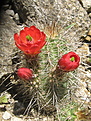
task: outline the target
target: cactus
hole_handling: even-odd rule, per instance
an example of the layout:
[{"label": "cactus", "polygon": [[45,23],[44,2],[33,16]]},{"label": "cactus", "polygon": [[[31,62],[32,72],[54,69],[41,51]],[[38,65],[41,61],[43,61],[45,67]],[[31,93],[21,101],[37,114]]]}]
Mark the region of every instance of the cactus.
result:
[{"label": "cactus", "polygon": [[[56,111],[57,113],[57,107],[56,107],[61,100],[62,99],[67,95],[70,76],[69,77],[69,73],[60,68],[59,67],[59,61],[58,61],[61,57],[64,54],[69,51],[69,47],[66,46],[67,43],[68,42],[63,39],[62,39],[58,36],[57,36],[54,38],[49,38],[47,37],[46,41],[47,41],[46,45],[42,48],[42,52],[40,54],[39,51],[40,51],[39,48],[37,53],[33,53],[32,49],[28,51],[25,50],[28,50],[24,47],[27,47],[27,45],[29,50],[29,45],[28,43],[31,43],[32,41],[32,40],[27,43],[25,42],[24,40],[25,45],[22,44],[24,43],[20,43],[21,39],[25,37],[23,32],[25,32],[23,30],[19,33],[23,33],[20,35],[20,39],[19,37],[16,33],[14,36],[15,42],[18,48],[23,51],[17,52],[16,53],[15,52],[16,58],[18,54],[18,59],[12,59],[13,67],[16,68],[14,73],[13,73],[16,84],[13,85],[13,88],[17,88],[16,89],[17,96],[15,96],[15,99],[18,99],[20,102],[23,101],[24,105],[26,108],[23,112],[24,115],[29,113],[33,108],[38,110],[41,113],[49,115],[54,114]],[[28,39],[26,36],[26,41],[28,41]],[[68,60],[71,61],[73,63],[74,60]],[[79,61],[78,64],[76,67],[77,68],[79,64]],[[31,69],[33,70],[33,75],[32,73]],[[33,26],[33,28],[34,28],[36,29],[37,28]],[[38,29],[39,35],[40,33]],[[13,83],[13,81],[10,82]],[[22,95],[21,96],[21,97],[18,96]],[[67,66],[69,65],[64,65]]]},{"label": "cactus", "polygon": [[[59,108],[61,103],[66,102],[66,104],[73,106],[72,113],[73,114],[70,114],[69,106],[67,108],[63,108],[61,109],[65,111],[69,110],[69,112],[67,114],[69,118],[69,113],[70,115],[72,120],[76,117],[74,114],[74,110],[75,108],[73,103],[71,103],[70,98],[69,100],[70,96],[69,92],[74,86],[76,79],[77,71],[73,71],[79,66],[79,60],[80,62],[79,56],[78,56],[73,52],[70,52],[72,48],[69,48],[69,46],[64,38],[61,38],[59,35],[54,38],[51,38],[47,37],[46,41],[47,41],[45,46],[41,49],[41,52],[34,55],[34,54],[24,52],[21,48],[19,49],[23,51],[16,51],[15,54],[12,55],[12,64],[14,71],[13,73],[3,76],[1,80],[4,85],[8,85],[6,87],[6,89],[9,89],[8,92],[11,93],[12,97],[20,102],[24,104],[25,109],[22,110],[24,111],[19,111],[23,114],[30,114],[31,110],[33,109],[39,111],[37,112],[41,114],[51,115],[57,113],[56,117],[61,120],[62,119],[63,121],[65,117],[66,118],[67,117],[59,114],[63,113],[58,110],[62,108]],[[60,65],[64,65],[63,61],[62,64],[60,63],[61,57],[64,58],[64,53],[65,55],[69,52],[75,55],[74,57],[78,57],[78,61],[75,62],[78,62],[75,68],[64,70],[62,66]],[[69,63],[69,60],[73,65],[75,59],[72,55],[71,60],[69,59],[68,63]],[[23,71],[24,72],[20,71],[22,73],[18,73],[23,67]],[[29,68],[28,73],[27,73],[26,69],[27,69]],[[4,83],[4,81],[6,77],[6,81]],[[67,102],[65,101],[69,101],[69,103]],[[30,41],[29,39],[30,43],[32,40]],[[68,66],[68,64],[67,65],[64,66]],[[29,78],[26,77],[29,76]],[[60,113],[57,112],[59,111]],[[17,114],[19,113],[18,111]],[[33,72],[33,76],[32,74]]]}]

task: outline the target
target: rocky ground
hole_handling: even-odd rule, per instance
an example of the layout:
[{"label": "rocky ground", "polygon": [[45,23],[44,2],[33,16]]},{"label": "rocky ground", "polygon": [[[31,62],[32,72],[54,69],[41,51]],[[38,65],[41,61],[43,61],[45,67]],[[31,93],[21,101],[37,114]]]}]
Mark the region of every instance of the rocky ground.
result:
[{"label": "rocky ground", "polygon": [[[35,25],[42,30],[48,35],[46,36],[51,36],[52,38],[60,32],[61,37],[68,41],[69,48],[73,46],[73,50],[77,52],[80,55],[81,59],[81,64],[78,70],[77,69],[78,72],[75,78],[77,78],[78,82],[76,88],[75,87],[76,90],[74,94],[71,94],[74,96],[74,100],[79,101],[82,105],[84,102],[84,107],[89,108],[89,112],[88,114],[84,116],[83,121],[90,121],[91,119],[91,110],[90,112],[91,106],[91,56],[91,8],[91,4],[90,0],[76,0],[78,1],[72,0],[63,0],[65,1],[59,0],[52,3],[47,1],[42,2],[40,1],[36,4],[36,0],[32,5],[29,6],[34,6],[37,4],[37,9],[35,7],[32,9],[27,10],[28,12],[32,11],[31,15],[29,14],[27,15],[24,11],[28,8],[23,6],[20,11],[19,8],[15,6],[11,6],[16,2],[12,0],[12,5],[10,0],[9,0],[2,6],[2,10],[0,12],[0,64],[0,78],[9,73],[13,73],[14,72],[14,68],[12,66],[12,56],[15,52],[14,49],[16,48],[15,46],[13,37],[14,33],[19,32],[24,26],[28,26]],[[6,95],[6,99],[7,99],[5,104],[1,104],[4,102],[2,101],[1,100],[0,109],[0,121],[52,121],[57,121],[54,116],[48,117],[43,116],[39,117],[37,113],[35,115],[34,111],[35,112],[34,110],[30,111],[32,112],[32,118],[20,115],[18,116],[14,115],[13,112],[14,104],[18,102],[11,98],[11,95],[7,93],[7,90],[3,92],[1,88],[1,98],[3,96],[2,95]],[[54,26],[53,22],[50,16],[53,14],[53,20],[57,19],[56,25]],[[16,107],[22,111],[23,106],[19,106],[22,104],[18,104]],[[77,121],[82,121],[81,118],[79,120],[79,114],[77,114],[78,118]],[[36,14],[33,12],[36,12],[38,16],[37,15],[38,19],[33,19],[36,18]],[[73,84],[72,90],[74,93],[74,86]],[[56,4],[58,4],[57,8],[56,9]],[[43,21],[41,23],[41,17]],[[47,24],[45,24],[45,21],[47,21]],[[37,117],[35,118],[33,120],[33,117]],[[44,8],[44,3],[45,2],[45,6]],[[38,8],[41,6],[41,9]],[[24,14],[20,13],[24,12]],[[0,87],[2,84],[1,82]],[[55,10],[55,14],[52,13],[54,13]],[[49,30],[52,29],[52,31]],[[26,5],[27,7],[27,2]],[[44,15],[45,12],[45,17]],[[25,18],[26,15],[26,20]],[[45,18],[46,15],[46,20]]]}]

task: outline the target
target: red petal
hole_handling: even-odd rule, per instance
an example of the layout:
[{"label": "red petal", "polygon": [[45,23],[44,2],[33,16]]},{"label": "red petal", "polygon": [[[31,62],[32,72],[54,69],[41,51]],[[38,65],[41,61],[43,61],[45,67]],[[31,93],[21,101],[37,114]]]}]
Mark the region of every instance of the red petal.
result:
[{"label": "red petal", "polygon": [[21,44],[15,43],[18,48],[23,51],[26,51],[28,48],[29,47],[25,44]]},{"label": "red petal", "polygon": [[24,28],[26,35],[30,35],[29,27],[26,27]]},{"label": "red petal", "polygon": [[45,36],[44,32],[41,32],[41,39],[43,42],[46,38],[46,34]]},{"label": "red petal", "polygon": [[22,50],[22,46],[21,46],[15,42],[16,46],[21,50]]},{"label": "red petal", "polygon": [[21,41],[17,33],[15,34],[14,35],[14,39],[17,44],[21,44]]},{"label": "red petal", "polygon": [[14,36],[14,40],[17,41],[18,41],[19,37],[17,33],[15,33]]},{"label": "red petal", "polygon": [[41,34],[40,30],[35,27],[36,26],[31,26],[29,30],[30,31],[30,35],[34,40],[35,41],[39,40],[41,38]]},{"label": "red petal", "polygon": [[35,44],[36,45],[32,45],[31,48],[28,48],[28,53],[32,54],[36,54],[40,53],[40,51],[39,46]]},{"label": "red petal", "polygon": [[43,41],[39,41],[35,43],[39,46],[40,50],[46,43],[46,41],[41,42]]},{"label": "red petal", "polygon": [[23,43],[27,43],[27,41],[26,36],[27,36],[24,30],[21,30],[20,33],[20,38]]}]

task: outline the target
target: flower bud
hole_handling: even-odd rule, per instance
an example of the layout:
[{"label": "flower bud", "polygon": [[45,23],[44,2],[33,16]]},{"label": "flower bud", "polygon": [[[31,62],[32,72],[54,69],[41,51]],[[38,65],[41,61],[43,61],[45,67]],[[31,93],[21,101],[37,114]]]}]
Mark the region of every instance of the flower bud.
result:
[{"label": "flower bud", "polygon": [[20,68],[17,70],[17,74],[20,79],[27,80],[31,79],[33,77],[33,73],[31,69],[27,68],[22,68],[24,67]]},{"label": "flower bud", "polygon": [[77,54],[73,52],[70,52],[68,53],[64,55],[63,55],[61,59],[59,59],[58,64],[60,69],[64,71],[73,71],[74,70],[79,66],[80,58]]}]

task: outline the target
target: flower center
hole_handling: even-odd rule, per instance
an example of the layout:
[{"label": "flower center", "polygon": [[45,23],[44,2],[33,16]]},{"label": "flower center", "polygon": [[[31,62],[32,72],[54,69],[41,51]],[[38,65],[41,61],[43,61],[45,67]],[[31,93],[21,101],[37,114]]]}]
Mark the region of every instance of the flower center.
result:
[{"label": "flower center", "polygon": [[29,35],[27,35],[26,38],[27,40],[32,41],[32,37]]},{"label": "flower center", "polygon": [[72,61],[75,61],[75,57],[71,57],[70,60],[70,61],[74,62]]}]

